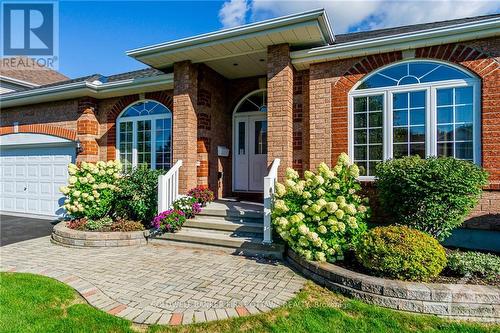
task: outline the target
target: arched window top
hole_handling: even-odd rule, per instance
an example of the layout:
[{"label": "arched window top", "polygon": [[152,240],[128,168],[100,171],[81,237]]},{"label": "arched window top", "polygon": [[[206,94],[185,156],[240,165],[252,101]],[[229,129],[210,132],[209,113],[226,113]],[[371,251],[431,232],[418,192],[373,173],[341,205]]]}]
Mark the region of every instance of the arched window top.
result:
[{"label": "arched window top", "polygon": [[170,114],[170,110],[162,104],[158,102],[150,100],[146,100],[148,101],[143,101],[137,102],[127,107],[123,112],[120,117],[129,117],[148,116],[166,114],[164,115]]},{"label": "arched window top", "polygon": [[468,79],[472,78],[470,75],[454,67],[442,63],[427,61],[411,61],[390,66],[372,74],[361,83],[356,89],[357,90],[387,87],[443,81],[461,79]]},{"label": "arched window top", "polygon": [[264,89],[263,89],[252,92],[244,97],[238,104],[235,110],[235,113],[252,112],[267,112],[267,91]]}]

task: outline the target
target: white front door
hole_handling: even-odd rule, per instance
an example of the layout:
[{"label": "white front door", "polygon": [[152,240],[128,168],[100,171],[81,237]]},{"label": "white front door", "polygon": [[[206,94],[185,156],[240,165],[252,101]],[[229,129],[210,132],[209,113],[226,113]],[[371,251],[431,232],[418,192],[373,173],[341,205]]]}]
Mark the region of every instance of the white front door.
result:
[{"label": "white front door", "polygon": [[267,114],[259,114],[257,115],[239,115],[235,117],[233,131],[234,129],[234,138],[233,142],[234,152],[233,175],[233,191],[263,192],[263,180],[267,172]]}]

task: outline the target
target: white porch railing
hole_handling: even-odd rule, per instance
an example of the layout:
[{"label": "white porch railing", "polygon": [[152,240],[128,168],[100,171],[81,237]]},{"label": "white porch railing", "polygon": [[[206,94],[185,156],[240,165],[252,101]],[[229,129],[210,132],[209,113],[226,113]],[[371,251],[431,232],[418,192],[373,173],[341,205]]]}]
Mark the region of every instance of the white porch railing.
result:
[{"label": "white porch railing", "polygon": [[278,174],[278,168],[280,164],[280,159],[274,159],[271,165],[268,175],[264,179],[264,223],[263,238],[263,242],[268,244],[272,243],[272,235],[271,214],[272,202],[275,190],[275,184],[277,180]]},{"label": "white porch railing", "polygon": [[179,170],[183,163],[182,160],[178,160],[169,170],[165,175],[160,175],[158,179],[158,213],[159,213],[171,208],[173,203],[179,196]]}]

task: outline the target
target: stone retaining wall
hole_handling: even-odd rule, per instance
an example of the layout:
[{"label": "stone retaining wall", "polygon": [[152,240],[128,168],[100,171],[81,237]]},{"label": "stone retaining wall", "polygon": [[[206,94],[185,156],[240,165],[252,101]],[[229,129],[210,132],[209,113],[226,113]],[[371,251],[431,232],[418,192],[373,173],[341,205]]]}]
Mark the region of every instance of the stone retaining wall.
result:
[{"label": "stone retaining wall", "polygon": [[143,231],[121,232],[98,232],[82,231],[71,229],[66,226],[66,222],[59,222],[53,229],[51,240],[55,244],[72,247],[111,247],[134,246],[142,246],[147,244],[147,237],[150,235],[148,230]]},{"label": "stone retaining wall", "polygon": [[369,303],[398,310],[430,314],[451,318],[490,322],[500,322],[500,288],[489,286],[454,284],[420,283],[400,281],[374,277],[355,272],[329,263],[319,263],[305,260],[289,249],[287,253],[287,260],[292,266],[317,283],[330,289]]}]

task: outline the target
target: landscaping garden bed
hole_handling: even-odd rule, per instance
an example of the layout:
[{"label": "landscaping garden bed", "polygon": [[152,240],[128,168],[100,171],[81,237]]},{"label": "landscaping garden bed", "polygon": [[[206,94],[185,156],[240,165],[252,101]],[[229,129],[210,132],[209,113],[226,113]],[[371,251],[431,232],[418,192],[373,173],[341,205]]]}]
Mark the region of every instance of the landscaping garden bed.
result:
[{"label": "landscaping garden bed", "polygon": [[500,322],[500,288],[493,286],[413,282],[394,280],[366,275],[334,264],[309,261],[296,254],[293,250],[288,249],[287,254],[287,262],[304,275],[319,284],[332,290],[340,292],[348,296],[357,298],[368,303],[399,310],[429,314],[460,319],[490,322]]},{"label": "landscaping garden bed", "polygon": [[[430,278],[428,282],[433,283],[456,284],[480,285],[500,287],[500,275],[493,277],[489,278],[478,276],[463,276],[455,273],[449,269],[445,268],[437,277]],[[358,262],[353,258],[346,258],[346,260],[339,261],[335,262],[335,265],[355,272],[367,275],[373,275],[373,273],[364,267]],[[447,250],[447,253],[452,253],[452,250]]]},{"label": "landscaping garden bed", "polygon": [[325,286],[370,303],[400,310],[484,321],[500,321],[500,257],[489,253],[453,251],[439,244],[448,237],[455,228],[459,227],[477,203],[488,176],[481,168],[469,162],[450,158],[421,158],[414,156],[386,161],[376,165],[374,177],[376,193],[385,217],[385,226],[369,227],[371,213],[368,198],[363,198],[358,177],[367,173],[353,163],[343,152],[332,168],[322,162],[315,171],[305,171],[302,179],[294,169],[287,169],[283,184],[277,182],[272,211],[273,222],[276,232],[288,245],[288,262],[306,276]]},{"label": "landscaping garden bed", "polygon": [[147,243],[147,237],[160,233],[175,232],[181,229],[186,220],[201,212],[202,207],[215,198],[211,189],[199,187],[191,189],[188,196],[182,196],[175,201],[172,208],[163,212],[157,212],[158,194],[158,177],[163,174],[166,170],[152,170],[146,165],[141,165],[134,169],[126,168],[118,161],[99,162],[95,163],[82,162],[80,165],[68,164],[69,177],[67,186],[63,186],[59,189],[66,197],[64,204],[66,212],[66,221],[59,224],[55,227],[52,236],[52,241],[58,244],[72,246],[104,247],[111,246],[132,246],[143,245]]},{"label": "landscaping garden bed", "polygon": [[72,229],[68,227],[68,222],[63,221],[54,226],[51,237],[51,241],[55,244],[72,247],[111,247],[134,246],[143,246],[147,244],[147,240],[149,236],[149,230],[131,231],[121,231],[105,232],[85,231]]}]

